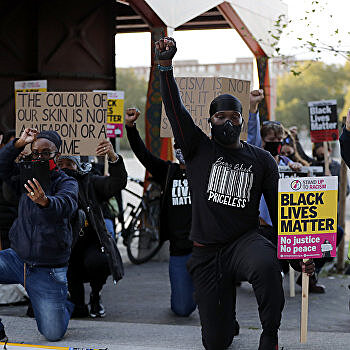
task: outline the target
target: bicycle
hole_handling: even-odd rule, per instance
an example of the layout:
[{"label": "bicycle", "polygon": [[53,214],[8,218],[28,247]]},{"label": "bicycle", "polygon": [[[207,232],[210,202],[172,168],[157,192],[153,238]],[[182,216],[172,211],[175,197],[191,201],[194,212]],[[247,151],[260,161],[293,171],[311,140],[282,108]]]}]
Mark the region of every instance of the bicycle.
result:
[{"label": "bicycle", "polygon": [[[122,214],[124,219],[124,223],[121,231],[121,235],[123,239],[123,243],[127,248],[127,255],[131,262],[135,264],[141,264],[146,262],[155,256],[162,246],[163,242],[160,241],[159,228],[160,196],[160,192],[159,185],[151,181],[143,195],[141,196],[127,188],[123,190],[140,199],[141,201],[138,206],[128,202]],[[129,181],[136,183],[142,187],[144,187],[144,182],[138,179],[132,178],[128,178]]]}]

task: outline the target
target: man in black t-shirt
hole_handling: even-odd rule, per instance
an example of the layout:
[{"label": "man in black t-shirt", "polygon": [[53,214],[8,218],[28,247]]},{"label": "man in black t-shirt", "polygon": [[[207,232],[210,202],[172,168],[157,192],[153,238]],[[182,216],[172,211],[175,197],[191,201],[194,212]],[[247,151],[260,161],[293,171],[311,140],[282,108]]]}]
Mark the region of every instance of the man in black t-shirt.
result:
[{"label": "man in black t-shirt", "polygon": [[264,195],[274,227],[277,227],[277,206],[278,172],[277,165],[271,154],[264,150],[240,141],[239,137],[243,123],[241,102],[232,95],[220,95],[211,102],[209,119],[213,138],[209,138],[198,128],[182,103],[172,71],[172,59],[176,52],[175,41],[169,37],[156,42],[156,55],[160,62],[160,78],[162,99],[177,143],[181,148],[186,164],[186,170],[192,197],[192,225],[190,238],[194,243],[193,253],[188,265],[195,289],[195,299],[198,305],[201,320],[203,345],[208,350],[217,350],[226,349],[231,343],[236,330],[234,295],[234,280],[246,280],[252,284],[257,299],[263,331],[260,340],[259,350],[278,350],[278,333],[284,301],[282,279],[274,245],[258,233],[259,204],[262,193]]},{"label": "man in black t-shirt", "polygon": [[126,111],[125,121],[128,140],[133,151],[138,159],[152,175],[154,181],[160,184],[162,189],[160,220],[160,235],[162,240],[170,239],[170,247],[169,273],[171,288],[171,308],[174,313],[180,316],[188,316],[195,310],[196,306],[193,297],[193,285],[191,277],[186,268],[186,264],[190,257],[192,252],[193,243],[189,239],[192,215],[191,214],[191,200],[184,162],[181,150],[175,147],[175,152],[180,164],[166,161],[152,155],[145,146],[137,130],[135,123],[140,114],[138,110],[130,108]]}]

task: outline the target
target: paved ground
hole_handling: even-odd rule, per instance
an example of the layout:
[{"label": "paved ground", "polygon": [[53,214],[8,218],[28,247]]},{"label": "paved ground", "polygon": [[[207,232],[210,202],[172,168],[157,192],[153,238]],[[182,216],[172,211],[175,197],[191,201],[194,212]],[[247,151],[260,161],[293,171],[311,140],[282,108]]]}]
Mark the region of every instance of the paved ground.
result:
[{"label": "paved ground", "polygon": [[[187,319],[174,316],[169,309],[169,297],[170,289],[166,262],[151,262],[137,267],[127,262],[125,266],[126,276],[116,287],[109,281],[103,292],[103,300],[107,310],[107,316],[102,320],[71,320],[65,339],[56,344],[60,346],[96,347],[122,350],[131,349],[201,349],[199,319],[197,311]],[[323,295],[311,295],[309,302],[309,338],[306,346],[299,343],[299,328],[301,292],[299,287],[296,288],[296,298],[290,298],[287,294],[280,335],[280,346],[286,349],[350,349],[350,314],[348,309],[349,293],[347,286],[350,282],[350,276],[329,276],[319,280],[327,286],[327,293]],[[237,307],[238,320],[241,326],[241,332],[230,349],[257,349],[260,329],[256,303],[252,289],[248,283],[244,283],[238,288]],[[54,345],[45,341],[37,331],[34,320],[25,317],[26,306],[7,307],[0,307],[0,314],[6,326],[7,332],[12,342],[18,342]],[[288,280],[285,279],[285,290],[288,291]]]}]

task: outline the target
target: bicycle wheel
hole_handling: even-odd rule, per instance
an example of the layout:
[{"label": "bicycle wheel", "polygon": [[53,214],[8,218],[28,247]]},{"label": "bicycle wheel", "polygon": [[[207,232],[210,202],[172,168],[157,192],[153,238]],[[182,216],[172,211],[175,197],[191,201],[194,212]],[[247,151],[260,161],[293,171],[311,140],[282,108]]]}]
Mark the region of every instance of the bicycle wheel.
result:
[{"label": "bicycle wheel", "polygon": [[147,225],[144,220],[145,212],[141,211],[137,218],[136,217],[133,223],[133,227],[131,227],[131,234],[127,242],[127,253],[129,258],[132,263],[136,264],[140,264],[144,263],[148,261],[157,254],[163,244],[160,240],[158,228]]}]

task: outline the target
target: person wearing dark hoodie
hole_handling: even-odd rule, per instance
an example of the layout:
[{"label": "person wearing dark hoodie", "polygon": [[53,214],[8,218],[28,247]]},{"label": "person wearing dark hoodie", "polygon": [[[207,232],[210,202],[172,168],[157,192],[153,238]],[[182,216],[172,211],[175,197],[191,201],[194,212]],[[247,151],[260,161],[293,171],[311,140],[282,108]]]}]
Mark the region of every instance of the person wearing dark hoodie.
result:
[{"label": "person wearing dark hoodie", "polygon": [[169,239],[170,246],[169,274],[171,289],[171,309],[176,315],[186,317],[190,315],[196,308],[196,304],[193,297],[193,285],[191,277],[186,268],[186,264],[192,255],[193,242],[189,239],[192,217],[191,208],[192,210],[191,201],[186,173],[186,165],[180,149],[174,145],[176,157],[180,163],[165,161],[153,155],[146,147],[140,136],[136,127],[136,122],[140,114],[138,110],[130,108],[126,110],[125,120],[127,135],[130,145],[137,159],[143,164],[146,169],[152,176],[153,180],[159,184],[162,190],[160,216],[160,236],[163,241]]},{"label": "person wearing dark hoodie", "polygon": [[[67,269],[69,257],[71,252],[72,236],[70,221],[77,209],[78,191],[77,181],[57,169],[56,162],[62,142],[57,132],[53,131],[43,131],[39,134],[36,129],[27,128],[23,132],[21,137],[10,142],[0,150],[0,178],[9,185],[19,197],[18,216],[11,228],[9,234],[11,248],[0,251],[0,283],[9,284],[18,283],[24,286],[32,303],[39,332],[45,336],[49,341],[59,341],[65,334],[73,307],[72,303],[67,300]],[[33,161],[43,160],[48,162],[50,183],[45,192],[37,179],[28,180],[23,194],[19,173],[19,167],[15,160],[27,144],[31,144],[31,155]],[[0,339],[6,338],[4,327],[0,321]]]},{"label": "person wearing dark hoodie", "polygon": [[[277,197],[278,173],[277,164],[269,152],[239,140],[243,122],[241,102],[235,97],[227,94],[218,96],[211,102],[209,114],[212,136],[212,140],[198,128],[183,104],[173,75],[172,60],[176,52],[176,44],[172,38],[165,38],[156,42],[156,55],[160,63],[159,67],[162,99],[177,143],[182,151],[186,164],[186,171],[192,195],[192,224],[190,238],[194,243],[193,252],[187,265],[193,280],[195,292],[195,299],[198,305],[202,329],[202,343],[207,350],[224,350],[232,343],[237,325],[235,318],[234,291],[236,280],[246,280],[252,284],[257,299],[263,331],[260,339],[259,350],[274,350],[278,348],[278,333],[284,301],[282,279],[276,253],[276,247],[258,233],[260,197],[264,194],[270,213],[274,227],[277,228]],[[304,272],[307,266],[303,264]]]},{"label": "person wearing dark hoodie", "polygon": [[[101,302],[101,291],[106,282],[107,278],[111,273],[115,284],[123,277],[123,267],[120,255],[115,241],[106,228],[101,205],[125,187],[127,182],[127,174],[122,157],[116,154],[110,141],[104,140],[99,143],[96,152],[97,157],[108,155],[110,176],[102,176],[91,173],[91,163],[82,163],[79,156],[60,156],[57,162],[59,168],[67,174],[78,181],[79,187],[78,208],[85,213],[86,219],[84,224],[76,239],[69,262],[68,273],[68,286],[70,297],[75,306],[72,317],[85,317],[89,316],[93,318],[105,316],[105,309]],[[85,303],[84,282],[90,282],[91,290],[89,305],[91,309]]]}]

